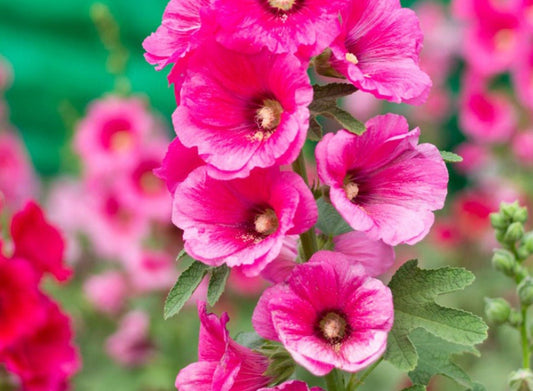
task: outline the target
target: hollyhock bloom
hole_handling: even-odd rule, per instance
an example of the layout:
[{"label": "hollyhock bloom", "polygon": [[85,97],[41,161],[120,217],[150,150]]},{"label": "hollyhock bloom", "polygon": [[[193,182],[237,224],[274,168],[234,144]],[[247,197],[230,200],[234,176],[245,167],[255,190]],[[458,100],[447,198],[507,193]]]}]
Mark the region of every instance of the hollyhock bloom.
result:
[{"label": "hollyhock bloom", "polygon": [[28,202],[23,210],[14,215],[11,222],[11,234],[14,244],[14,257],[22,258],[30,262],[35,269],[41,276],[45,273],[50,273],[59,281],[65,281],[71,276],[72,271],[64,266],[63,259],[65,244],[59,231],[46,220],[42,210],[35,202]]},{"label": "hollyhock bloom", "polygon": [[5,351],[3,357],[7,370],[17,375],[22,383],[22,389],[32,391],[67,390],[67,380],[80,368],[80,362],[77,351],[71,342],[73,337],[69,318],[63,314],[55,303],[48,301],[45,306],[47,315],[44,323],[34,330],[32,334],[19,340]]},{"label": "hollyhock bloom", "polygon": [[517,134],[513,140],[512,147],[514,154],[520,162],[524,164],[529,166],[533,165],[533,129]]},{"label": "hollyhock bloom", "polygon": [[121,320],[119,328],[112,336],[108,338],[105,345],[107,353],[117,362],[126,366],[136,366],[143,365],[150,357],[154,351],[153,346],[149,338],[149,317],[144,311],[131,311]]},{"label": "hollyhock bloom", "polygon": [[436,220],[435,224],[429,237],[432,243],[437,246],[450,250],[456,249],[462,242],[464,240],[455,220],[441,218]]},{"label": "hollyhock bloom", "polygon": [[170,193],[174,193],[175,189],[179,183],[183,182],[190,173],[191,172],[198,167],[205,164],[198,154],[198,150],[196,147],[192,148],[186,148],[180,141],[177,136],[169,145],[166,154],[160,167],[154,171],[156,175],[165,182]]},{"label": "hollyhock bloom", "polygon": [[238,4],[230,0],[215,0],[217,22],[222,26],[216,37],[224,46],[241,52],[254,53],[264,48],[273,53],[295,53],[300,52],[305,59],[320,53],[326,48],[340,32],[339,11],[348,4],[348,0],[305,0],[301,1],[291,0],[270,0],[266,1],[248,0],[240,0]]},{"label": "hollyhock bloom", "polygon": [[214,42],[202,48],[202,52],[195,56],[182,90],[182,103],[173,114],[173,123],[180,141],[188,148],[197,147],[200,157],[210,164],[210,175],[222,179],[228,179],[247,176],[254,167],[267,167],[292,163],[298,155],[305,141],[308,125],[309,111],[307,107],[312,102],[313,94],[304,66],[291,54],[277,55],[265,52],[254,55],[245,55],[225,49]]},{"label": "hollyhock bloom", "polygon": [[103,312],[110,314],[116,314],[121,310],[125,302],[128,291],[128,287],[127,282],[123,274],[117,271],[110,271],[98,275],[94,275],[87,279],[83,287],[85,295],[94,307]]},{"label": "hollyhock bloom", "polygon": [[152,116],[148,111],[145,102],[138,98],[125,98],[114,96],[109,96],[103,99],[96,100],[90,105],[86,115],[77,126],[74,142],[74,147],[85,163],[85,167],[90,174],[106,172],[115,167],[121,167],[135,158],[136,154],[134,153],[147,138],[149,134],[154,133],[157,127]]},{"label": "hollyhock bloom", "polygon": [[356,372],[369,365],[380,357],[386,349],[387,337],[393,323],[393,307],[391,291],[380,281],[367,276],[362,266],[351,264],[343,254],[327,251],[319,251],[312,256],[309,262],[296,266],[286,283],[277,284],[264,292],[258,303],[253,315],[252,322],[256,331],[264,338],[281,342],[298,364],[303,366],[316,376],[323,376],[336,367],[349,372]]},{"label": "hollyhock bloom", "polygon": [[34,171],[27,153],[21,141],[14,132],[2,130],[0,125],[0,193],[4,196],[6,205],[9,209],[16,210],[20,208],[26,201],[36,196],[38,186]]},{"label": "hollyhock bloom", "polygon": [[447,190],[448,172],[437,148],[430,144],[417,145],[420,132],[419,128],[409,131],[406,119],[401,116],[390,114],[371,119],[366,123],[367,131],[360,137],[343,129],[335,134],[326,134],[315,150],[319,176],[322,182],[330,187],[330,198],[335,207],[353,229],[366,232],[371,239],[380,239],[391,246],[403,243],[413,244],[421,240],[429,231],[434,219],[433,211],[442,208]]},{"label": "hollyhock bloom", "polygon": [[323,391],[323,389],[319,387],[315,387],[309,388],[309,386],[305,383],[301,381],[296,380],[292,380],[281,384],[275,387],[269,388],[263,388],[257,391],[266,391],[270,390],[283,391]]},{"label": "hollyhock bloom", "polygon": [[331,61],[332,67],[361,90],[371,93],[377,97],[398,103],[402,102],[414,104],[420,104],[424,102],[431,86],[431,79],[419,67],[419,55],[422,45],[423,35],[416,14],[410,9],[402,8],[399,0],[366,0],[352,2],[341,14],[343,24],[341,33],[331,45],[332,54]]},{"label": "hollyhock bloom", "polygon": [[178,186],[174,195],[173,223],[184,230],[185,249],[193,258],[213,266],[218,266],[225,263],[230,267],[239,266],[247,276],[256,276],[265,266],[279,255],[285,235],[305,233],[317,220],[317,207],[311,192],[300,177],[292,172],[281,172],[276,169],[252,171],[249,177],[227,181],[216,180],[207,175],[207,167],[200,167],[191,173],[183,183]]},{"label": "hollyhock bloom", "polygon": [[220,319],[214,314],[206,313],[206,303],[199,303],[198,310],[201,323],[200,328],[198,353],[199,361],[188,366],[181,370],[176,379],[176,387],[181,391],[207,391],[216,390],[239,391],[255,391],[266,386],[272,379],[263,375],[268,367],[268,359],[264,356],[238,344],[230,338],[226,325],[229,320],[227,313],[223,314]]},{"label": "hollyhock bloom", "polygon": [[147,292],[157,290],[167,290],[173,286],[178,276],[174,258],[169,253],[163,252],[147,251],[145,250],[134,253],[129,260],[127,260],[125,266],[129,273],[129,277],[132,285],[138,292]]},{"label": "hollyhock bloom", "polygon": [[463,161],[456,164],[456,169],[461,172],[466,173],[470,173],[474,174],[482,168],[486,166],[490,163],[490,154],[486,147],[482,145],[471,143],[465,142],[456,147],[455,152],[464,159]]},{"label": "hollyhock bloom", "polygon": [[33,332],[40,324],[43,320],[45,315],[43,308],[43,296],[38,288],[38,276],[29,263],[21,259],[8,259],[4,258],[0,251],[0,353],[5,347],[14,343],[17,339]]},{"label": "hollyhock bloom", "polygon": [[284,238],[283,245],[278,256],[261,271],[261,276],[265,279],[273,283],[277,283],[285,281],[297,264],[299,241],[299,237],[296,235],[289,235]]},{"label": "hollyhock bloom", "polygon": [[530,109],[533,109],[533,46],[530,41],[530,44],[525,46],[518,59],[514,62],[512,72],[512,77],[514,88],[521,104]]},{"label": "hollyhock bloom", "polygon": [[459,122],[463,132],[477,141],[482,143],[491,142],[503,142],[507,141],[515,130],[517,123],[517,116],[511,101],[507,95],[503,93],[487,92],[483,79],[473,73],[470,73],[465,76],[464,81],[465,86],[459,109]]}]

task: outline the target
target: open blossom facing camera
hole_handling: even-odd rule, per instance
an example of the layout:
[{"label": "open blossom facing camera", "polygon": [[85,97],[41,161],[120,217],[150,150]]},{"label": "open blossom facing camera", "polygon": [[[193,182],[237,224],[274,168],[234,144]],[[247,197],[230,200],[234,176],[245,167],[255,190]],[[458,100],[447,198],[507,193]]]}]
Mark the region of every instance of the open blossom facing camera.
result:
[{"label": "open blossom facing camera", "polygon": [[355,230],[366,232],[371,238],[381,239],[386,243],[392,245],[403,243],[413,244],[421,240],[429,231],[434,219],[433,211],[442,208],[447,192],[448,172],[437,148],[430,144],[418,144],[419,129],[409,131],[407,121],[401,116],[391,114],[377,117],[367,122],[367,131],[360,137],[343,130],[325,135],[315,151],[320,180],[325,184],[331,186],[330,193],[331,201],[338,211]]},{"label": "open blossom facing camera", "polygon": [[244,273],[251,276],[256,275],[280,253],[285,235],[305,233],[317,220],[317,208],[311,193],[299,176],[291,172],[281,172],[276,169],[264,170],[254,170],[248,178],[223,181],[214,179],[209,176],[205,167],[199,167],[177,188],[174,198],[173,222],[184,231],[185,250],[194,258],[211,265],[218,266],[224,263],[231,267],[241,266]]},{"label": "open blossom facing camera", "polygon": [[219,318],[214,314],[207,313],[205,303],[199,303],[198,310],[201,324],[200,329],[198,352],[198,362],[192,364],[181,370],[176,379],[176,386],[179,391],[207,391],[216,390],[239,391],[255,391],[266,386],[272,379],[263,375],[268,367],[268,359],[264,356],[236,343],[231,338],[226,328],[229,318],[226,313]]},{"label": "open blossom facing camera", "polygon": [[419,58],[423,37],[416,14],[410,9],[402,8],[398,0],[365,0],[361,1],[352,1],[350,5],[343,10],[342,15],[343,24],[342,31],[331,46],[333,55],[331,61],[333,68],[362,90],[371,93],[377,97],[398,103],[403,102],[414,104],[421,104],[426,100],[431,84],[430,77],[419,68]]},{"label": "open blossom facing camera", "polygon": [[389,289],[378,280],[366,276],[361,265],[351,265],[343,254],[327,251],[319,251],[307,263],[296,266],[286,283],[277,284],[263,293],[254,312],[252,322],[258,334],[267,339],[280,341],[298,363],[317,376],[323,376],[336,367],[349,372],[355,372],[369,365],[380,357],[385,350],[388,333],[392,327],[393,319],[392,297]]},{"label": "open blossom facing camera", "polygon": [[199,156],[210,165],[210,175],[223,179],[247,176],[254,167],[267,167],[292,163],[298,155],[306,138],[309,114],[307,106],[311,103],[313,92],[303,66],[297,58],[290,54],[276,55],[264,52],[254,55],[245,55],[225,49],[215,42],[205,46],[191,63],[182,91],[182,103],[173,114],[173,121],[179,140],[188,148],[197,147]]}]

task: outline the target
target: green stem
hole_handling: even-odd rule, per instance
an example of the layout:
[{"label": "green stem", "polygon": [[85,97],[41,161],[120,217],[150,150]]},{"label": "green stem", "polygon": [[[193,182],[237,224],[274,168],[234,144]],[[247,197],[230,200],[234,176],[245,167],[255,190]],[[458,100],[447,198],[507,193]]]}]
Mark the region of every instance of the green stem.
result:
[{"label": "green stem", "polygon": [[[303,252],[304,257],[304,261],[308,261],[314,253],[318,251],[318,246],[314,226],[309,230],[301,234],[300,236]],[[302,149],[297,159],[292,165],[294,171],[302,177],[306,185],[309,186],[305,162],[304,154]]]},{"label": "green stem", "polygon": [[529,342],[527,330],[527,307],[522,306],[521,310],[522,314],[522,322],[520,328],[521,339],[522,351],[522,365],[524,369],[530,369],[530,357]]},{"label": "green stem", "polygon": [[334,369],[324,377],[327,386],[327,390],[330,391],[345,391],[343,377],[342,379],[342,374],[336,369]]},{"label": "green stem", "polygon": [[[360,386],[364,384],[364,382],[366,379],[375,369],[383,361],[383,357],[381,357],[381,358],[369,367],[356,382],[353,387],[350,388],[346,391],[353,391],[360,387]],[[350,381],[350,385],[351,387],[352,380],[351,378]]]}]

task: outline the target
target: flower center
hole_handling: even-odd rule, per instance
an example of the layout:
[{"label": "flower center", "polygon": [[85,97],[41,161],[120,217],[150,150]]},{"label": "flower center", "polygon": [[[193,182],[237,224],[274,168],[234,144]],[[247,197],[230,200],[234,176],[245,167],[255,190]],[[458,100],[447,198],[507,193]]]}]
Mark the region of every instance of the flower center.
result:
[{"label": "flower center", "polygon": [[162,189],[162,183],[152,172],[148,171],[141,175],[139,180],[141,189],[147,194],[156,194]]},{"label": "flower center", "polygon": [[255,217],[254,224],[255,231],[260,234],[267,236],[272,234],[278,229],[279,223],[278,219],[273,209],[268,209]]},{"label": "flower center", "polygon": [[281,115],[283,112],[283,108],[280,103],[276,100],[270,99],[265,99],[262,106],[257,110],[256,115],[256,119],[259,126],[265,130],[270,131],[275,130],[281,121]]},{"label": "flower center", "polygon": [[494,39],[494,43],[497,50],[502,51],[507,51],[513,48],[515,44],[516,36],[513,30],[509,29],[501,29],[495,34]]},{"label": "flower center", "polygon": [[122,130],[114,133],[111,137],[110,142],[111,150],[120,152],[129,150],[133,144],[133,139],[129,131]]},{"label": "flower center", "polygon": [[281,11],[289,11],[295,5],[296,1],[297,0],[268,0],[268,2],[271,7]]},{"label": "flower center", "polygon": [[346,60],[355,65],[357,65],[359,62],[355,54],[349,52],[348,54],[347,52],[345,56]]},{"label": "flower center", "polygon": [[319,322],[319,329],[321,334],[326,340],[332,344],[339,344],[346,337],[348,330],[348,326],[345,318],[341,314],[334,312],[328,312],[323,316]]},{"label": "flower center", "polygon": [[353,182],[349,181],[350,182],[345,183],[344,187],[345,193],[347,197],[350,201],[352,201],[356,198],[359,193],[359,188],[357,184]]}]

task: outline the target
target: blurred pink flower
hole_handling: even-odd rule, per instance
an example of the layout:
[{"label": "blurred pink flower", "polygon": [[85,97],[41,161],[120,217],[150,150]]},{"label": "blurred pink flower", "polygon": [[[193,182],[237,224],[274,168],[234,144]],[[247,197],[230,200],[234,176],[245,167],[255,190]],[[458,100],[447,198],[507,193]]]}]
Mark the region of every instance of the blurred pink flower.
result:
[{"label": "blurred pink flower", "polygon": [[154,351],[153,346],[149,338],[149,316],[143,311],[132,311],[125,315],[120,322],[119,329],[111,336],[107,340],[105,345],[106,351],[116,362],[126,366],[139,366],[145,364],[152,355]]},{"label": "blurred pink flower", "polygon": [[468,142],[464,142],[456,147],[455,152],[456,153],[463,158],[463,161],[456,164],[455,166],[457,170],[463,173],[468,174],[468,173],[475,174],[488,165],[491,157],[490,152],[484,145],[477,144]]},{"label": "blurred pink flower", "polygon": [[275,387],[269,388],[263,388],[257,391],[266,391],[270,390],[281,391],[325,391],[319,387],[314,387],[310,388],[307,384],[301,381],[297,380],[292,380],[281,384]]},{"label": "blurred pink flower", "polygon": [[174,195],[173,223],[184,231],[185,249],[193,258],[213,266],[218,266],[224,263],[231,267],[240,266],[242,271],[249,276],[257,276],[265,266],[279,255],[285,235],[304,233],[317,221],[317,206],[309,189],[298,175],[292,172],[280,172],[275,169],[252,171],[248,178],[223,181],[210,178],[205,167],[199,167],[189,175],[185,181],[178,186]]},{"label": "blurred pink flower", "polygon": [[126,261],[125,268],[127,269],[130,281],[133,288],[140,292],[145,292],[167,290],[171,288],[176,281],[178,274],[174,257],[167,253],[146,250],[142,250],[132,255],[131,259]]},{"label": "blurred pink flower", "polygon": [[519,57],[513,65],[512,74],[513,85],[521,104],[530,109],[533,109],[533,37],[529,40],[529,44],[525,46],[521,52]]},{"label": "blurred pink flower", "polygon": [[353,229],[365,232],[374,240],[380,239],[391,246],[401,243],[413,244],[421,240],[429,231],[434,219],[433,211],[442,208],[447,192],[448,172],[437,148],[430,144],[418,144],[420,129],[409,130],[407,122],[402,116],[389,114],[371,119],[366,123],[367,131],[361,136],[357,136],[345,130],[326,134],[315,150],[319,176],[322,182],[330,187],[330,201]]},{"label": "blurred pink flower", "polygon": [[110,314],[116,314],[123,308],[128,292],[127,282],[123,274],[117,271],[109,271],[101,274],[90,276],[84,284],[83,289],[86,296],[90,303],[98,310]]},{"label": "blurred pink flower", "polygon": [[385,351],[388,333],[393,325],[393,306],[391,291],[379,281],[365,275],[363,267],[351,264],[342,254],[328,251],[318,251],[307,263],[296,266],[286,282],[274,286],[266,290],[261,297],[253,314],[252,322],[256,331],[264,338],[281,342],[297,362],[316,376],[323,376],[336,367],[349,372],[359,371],[378,359]]},{"label": "blurred pink flower", "polygon": [[253,277],[248,277],[237,267],[234,268],[232,268],[230,275],[228,279],[227,285],[230,290],[238,294],[242,297],[250,297],[254,298],[259,296],[267,286],[263,278],[259,276]]},{"label": "blurred pink flower", "polygon": [[533,166],[533,129],[532,129],[519,133],[513,138],[512,149],[515,156],[521,163],[529,166]]},{"label": "blurred pink flower", "polygon": [[216,390],[239,391],[255,391],[266,386],[272,379],[263,375],[268,367],[268,359],[264,356],[238,344],[230,338],[226,325],[229,320],[227,313],[223,314],[220,319],[214,314],[206,313],[206,303],[199,303],[198,310],[201,324],[199,338],[198,355],[199,361],[189,365],[180,371],[176,379],[176,387],[181,391],[207,391]]}]

